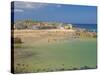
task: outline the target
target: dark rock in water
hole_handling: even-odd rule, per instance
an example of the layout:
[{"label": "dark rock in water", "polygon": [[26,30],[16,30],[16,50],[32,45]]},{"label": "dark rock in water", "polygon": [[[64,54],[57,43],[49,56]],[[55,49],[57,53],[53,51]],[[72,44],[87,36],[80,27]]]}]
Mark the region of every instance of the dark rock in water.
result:
[{"label": "dark rock in water", "polygon": [[91,68],[87,66],[84,66],[79,69],[91,69]]},{"label": "dark rock in water", "polygon": [[60,64],[63,66],[64,66],[64,64]]},{"label": "dark rock in water", "polygon": [[77,70],[79,69],[75,67],[71,70]]},{"label": "dark rock in water", "polygon": [[64,71],[66,69],[64,68],[60,68],[56,69],[56,71]]},{"label": "dark rock in water", "polygon": [[36,73],[37,72],[40,72],[41,70],[42,69],[37,69]]},{"label": "dark rock in water", "polygon": [[13,41],[13,43],[20,43],[18,44],[22,43],[22,42],[21,38],[17,37],[15,38],[11,38]]},{"label": "dark rock in water", "polygon": [[20,64],[16,64],[19,66],[20,66]]}]

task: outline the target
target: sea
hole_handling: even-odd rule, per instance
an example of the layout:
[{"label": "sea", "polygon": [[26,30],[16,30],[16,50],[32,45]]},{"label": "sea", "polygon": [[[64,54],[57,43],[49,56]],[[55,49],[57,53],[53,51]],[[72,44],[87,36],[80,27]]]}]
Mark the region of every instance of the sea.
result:
[{"label": "sea", "polygon": [[86,29],[88,31],[93,32],[97,32],[97,24],[73,24],[74,29],[75,28],[79,28]]}]

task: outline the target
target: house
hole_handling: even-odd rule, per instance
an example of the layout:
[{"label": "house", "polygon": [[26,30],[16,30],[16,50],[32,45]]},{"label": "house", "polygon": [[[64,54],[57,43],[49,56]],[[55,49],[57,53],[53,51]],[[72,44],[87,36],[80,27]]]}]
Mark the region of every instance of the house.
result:
[{"label": "house", "polygon": [[57,29],[64,29],[63,25],[62,27],[63,23],[59,23],[59,26],[58,24]]},{"label": "house", "polygon": [[64,26],[64,29],[72,29],[72,24],[66,24],[68,25]]},{"label": "house", "polygon": [[39,29],[39,27],[38,26],[34,26],[33,24],[32,29],[37,30],[35,29]]}]

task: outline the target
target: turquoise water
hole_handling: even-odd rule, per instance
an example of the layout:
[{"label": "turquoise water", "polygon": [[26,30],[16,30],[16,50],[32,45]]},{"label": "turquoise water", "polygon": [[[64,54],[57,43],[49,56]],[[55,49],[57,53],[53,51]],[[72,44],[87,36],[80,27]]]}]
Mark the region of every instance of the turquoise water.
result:
[{"label": "turquoise water", "polygon": [[[20,57],[15,60],[16,63],[22,63],[30,65],[31,66],[27,69],[31,72],[34,72],[39,69],[43,69],[47,70],[48,68],[53,70],[56,69],[64,68],[65,69],[79,68],[82,67],[87,66],[91,68],[96,68],[97,64],[97,43],[96,39],[89,39],[91,40],[87,39],[89,40],[72,40],[54,43],[43,44],[33,45],[31,47],[27,47],[20,49],[22,48],[18,49],[19,50],[15,49],[18,50],[16,51],[20,50],[20,53],[22,53],[23,57]],[[32,54],[30,55],[27,54]],[[17,54],[17,52],[15,53]]]},{"label": "turquoise water", "polygon": [[67,68],[70,68],[70,66],[75,67],[86,66],[86,65],[91,67],[95,67],[96,65],[96,52],[97,48],[96,50],[97,45],[96,44],[96,40],[79,40],[75,41],[67,41],[56,44],[52,44],[42,48],[40,48],[41,50],[41,64],[43,60],[43,63],[58,64],[58,65],[61,64],[65,64]]}]

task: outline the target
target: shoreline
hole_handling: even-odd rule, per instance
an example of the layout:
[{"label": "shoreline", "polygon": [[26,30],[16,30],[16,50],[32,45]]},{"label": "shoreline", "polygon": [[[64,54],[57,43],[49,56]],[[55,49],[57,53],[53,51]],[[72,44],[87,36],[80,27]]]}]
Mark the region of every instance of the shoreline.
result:
[{"label": "shoreline", "polygon": [[[89,58],[89,61],[93,62],[92,61],[89,57],[86,59],[84,57],[84,52],[89,52],[87,56],[90,55],[90,56],[93,55],[90,52],[91,49],[95,48],[94,44],[93,43],[97,41],[93,41],[92,45],[91,42],[86,40],[96,39],[96,36],[95,38],[88,36],[85,38],[86,37],[77,37],[80,35],[76,31],[71,29],[72,30],[67,30],[59,29],[55,30],[55,29],[53,30],[14,30],[14,35],[13,37],[18,39],[22,41],[22,43],[14,43],[14,54],[15,54],[14,58],[16,59],[14,64],[15,72],[17,73],[18,71],[23,72],[23,71],[28,73],[27,69],[31,70],[29,72],[33,72],[54,71],[75,70],[92,69],[97,67],[95,66],[97,65],[93,64],[94,65],[88,64],[88,61],[84,62],[84,64],[81,63],[83,62],[79,62],[79,64],[70,63],[71,61],[75,62],[78,60],[68,60],[70,59],[70,55],[77,59],[78,59],[77,55],[79,54],[80,56],[81,50],[82,50],[81,58],[85,60],[83,61],[87,60]],[[84,35],[83,36],[87,34],[88,35],[88,33],[86,32],[80,32],[80,34],[84,33]],[[95,52],[93,49],[92,53],[94,54],[94,56],[91,56],[95,58],[95,54],[93,53]],[[90,47],[89,51],[88,49],[88,44],[89,42]],[[57,68],[54,64],[59,65]],[[40,62],[41,59],[41,63],[36,63],[39,62]],[[82,38],[82,41],[78,41],[81,40]],[[75,41],[75,42],[72,41],[76,40]],[[84,47],[85,50],[83,50]],[[57,61],[59,63],[56,63]],[[43,62],[46,61],[48,62]],[[53,68],[51,67],[54,66]],[[21,68],[23,67],[24,69]],[[81,48],[82,46],[83,48]],[[63,61],[62,59],[63,57]],[[81,60],[80,58],[79,60]],[[20,64],[20,68],[19,66]],[[27,66],[28,64],[28,68]],[[66,42],[67,41],[69,42]],[[94,48],[91,48],[92,47]],[[29,59],[26,59],[27,58]],[[56,62],[55,61],[56,59]],[[50,61],[52,62],[49,62]],[[69,65],[71,66],[68,66]]]}]

